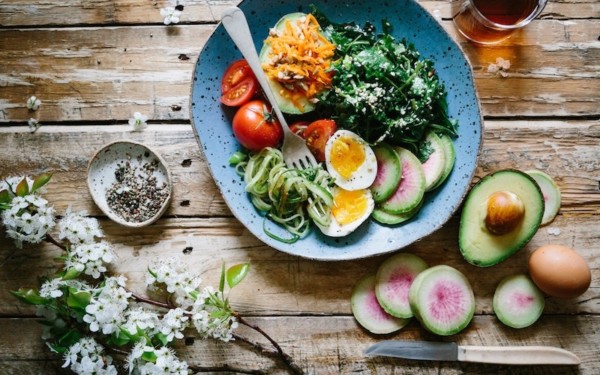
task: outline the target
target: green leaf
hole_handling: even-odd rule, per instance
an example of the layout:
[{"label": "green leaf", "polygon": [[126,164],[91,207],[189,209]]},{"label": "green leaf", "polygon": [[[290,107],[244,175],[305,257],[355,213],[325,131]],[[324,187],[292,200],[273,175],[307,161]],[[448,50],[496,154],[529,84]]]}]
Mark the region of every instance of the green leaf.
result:
[{"label": "green leaf", "polygon": [[37,290],[33,289],[25,289],[21,288],[17,291],[11,291],[11,293],[23,302],[33,305],[43,305],[48,304],[50,300],[47,299],[40,296]]},{"label": "green leaf", "polygon": [[62,273],[62,279],[65,280],[72,280],[78,277],[81,273],[74,268],[69,268],[69,269]]},{"label": "green leaf", "polygon": [[66,347],[70,347],[76,343],[80,340],[82,336],[80,332],[76,329],[72,329],[68,331],[68,332],[58,339],[58,345]]},{"label": "green leaf", "polygon": [[158,339],[158,341],[163,345],[161,346],[165,346],[168,344],[168,340],[167,336],[161,333],[159,333],[155,335],[154,338]]},{"label": "green leaf", "polygon": [[246,263],[237,264],[229,268],[226,273],[227,284],[232,288],[237,285],[245,278],[249,271],[250,267],[250,263],[246,262]]},{"label": "green leaf", "polygon": [[62,346],[47,342],[47,346],[49,347],[51,351],[55,353],[64,354],[67,350],[69,348]]},{"label": "green leaf", "polygon": [[144,352],[141,357],[144,361],[149,362],[155,363],[157,359],[157,357],[155,353],[153,352]]},{"label": "green leaf", "polygon": [[111,336],[110,341],[113,344],[117,346],[123,346],[127,344],[131,341],[131,337],[127,331],[120,327],[119,331],[116,332]]},{"label": "green leaf", "polygon": [[9,191],[5,189],[1,191],[0,192],[0,204],[9,204],[11,201],[11,195]]},{"label": "green leaf", "polygon": [[157,273],[152,270],[148,267],[147,270],[150,274],[151,275],[155,278],[157,278]]},{"label": "green leaf", "polygon": [[49,173],[44,173],[36,178],[33,183],[31,192],[34,192],[49,182],[53,174]]},{"label": "green leaf", "polygon": [[225,276],[226,278],[225,271],[225,264],[223,261],[222,266],[220,279],[219,286],[219,291],[222,292],[224,291],[225,281]]},{"label": "green leaf", "polygon": [[91,300],[91,293],[83,291],[77,291],[73,288],[69,288],[69,291],[67,299],[67,305],[72,308],[85,309],[89,304]]},{"label": "green leaf", "polygon": [[20,197],[27,196],[25,195],[29,194],[29,188],[28,184],[27,179],[25,176],[18,184],[16,188],[15,194]]}]

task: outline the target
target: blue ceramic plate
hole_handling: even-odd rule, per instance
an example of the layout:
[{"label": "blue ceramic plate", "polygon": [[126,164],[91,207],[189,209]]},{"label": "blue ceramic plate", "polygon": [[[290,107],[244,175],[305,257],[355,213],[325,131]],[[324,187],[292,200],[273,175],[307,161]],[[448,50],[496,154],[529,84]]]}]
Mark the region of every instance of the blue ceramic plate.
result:
[{"label": "blue ceramic plate", "polygon": [[[310,235],[293,244],[285,244],[266,235],[263,229],[264,219],[253,206],[244,190],[244,183],[228,163],[229,157],[240,148],[232,133],[231,122],[234,112],[219,103],[221,76],[229,64],[242,56],[220,24],[202,50],[195,69],[191,99],[191,110],[194,129],[215,181],[229,207],[236,218],[264,243],[286,253],[317,260],[343,260],[361,258],[395,251],[427,236],[445,224],[460,205],[468,190],[475,169],[482,138],[482,120],[470,65],[460,49],[433,17],[418,4],[411,0],[351,0],[347,1],[319,0],[304,2],[297,0],[247,0],[238,5],[245,13],[259,51],[270,28],[285,14],[299,11],[310,12],[309,4],[314,4],[334,22],[355,22],[361,25],[369,21],[378,27],[385,18],[393,25],[393,34],[398,39],[405,38],[416,46],[423,57],[432,59],[440,79],[445,83],[448,93],[449,116],[459,120],[459,136],[455,142],[456,162],[452,173],[442,187],[427,195],[425,203],[416,217],[399,226],[384,226],[369,220],[348,236],[340,238],[328,238],[315,228]],[[274,225],[268,224],[271,230],[276,230]]]}]

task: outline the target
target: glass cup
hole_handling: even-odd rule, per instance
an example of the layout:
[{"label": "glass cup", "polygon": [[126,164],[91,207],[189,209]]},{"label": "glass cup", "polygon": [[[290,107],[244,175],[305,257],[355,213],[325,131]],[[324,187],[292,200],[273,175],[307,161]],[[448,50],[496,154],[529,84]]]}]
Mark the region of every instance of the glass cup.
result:
[{"label": "glass cup", "polygon": [[461,34],[471,41],[482,44],[490,44],[497,43],[509,37],[516,31],[522,28],[528,24],[540,14],[546,5],[547,0],[455,0],[452,4],[452,12],[455,25]]}]

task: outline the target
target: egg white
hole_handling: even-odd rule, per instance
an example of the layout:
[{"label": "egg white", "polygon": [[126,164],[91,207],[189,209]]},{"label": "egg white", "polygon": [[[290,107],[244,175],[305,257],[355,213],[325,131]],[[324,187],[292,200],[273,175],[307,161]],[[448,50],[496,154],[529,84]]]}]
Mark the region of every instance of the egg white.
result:
[{"label": "egg white", "polygon": [[[358,135],[348,130],[337,130],[331,137],[326,144],[325,148],[326,162],[327,169],[334,179],[336,185],[342,188],[351,191],[369,188],[373,183],[377,174],[377,162],[375,154],[370,146]],[[347,137],[352,139],[363,149],[365,156],[365,160],[352,174],[349,178],[343,177],[334,167],[331,162],[331,157],[332,149],[336,141],[343,137]]]},{"label": "egg white", "polygon": [[[340,224],[336,219],[332,212],[329,225],[325,226],[315,223],[322,233],[331,237],[340,237],[348,235],[358,228],[361,224],[369,218],[374,209],[375,204],[370,190],[368,189],[361,189],[367,200],[367,206],[358,219],[346,224]],[[332,190],[332,194],[334,197],[334,205],[335,203],[335,198],[340,188],[335,186]]]}]

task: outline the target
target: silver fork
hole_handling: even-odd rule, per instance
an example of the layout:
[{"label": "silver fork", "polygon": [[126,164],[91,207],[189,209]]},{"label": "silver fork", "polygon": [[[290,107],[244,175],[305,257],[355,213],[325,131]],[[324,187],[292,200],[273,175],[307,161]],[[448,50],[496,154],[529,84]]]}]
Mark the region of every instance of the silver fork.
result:
[{"label": "silver fork", "polygon": [[278,105],[272,90],[268,82],[268,79],[262,68],[250,31],[246,18],[241,9],[234,7],[224,11],[221,20],[224,27],[246,60],[256,77],[265,95],[272,106],[276,116],[283,129],[284,137],[282,148],[283,157],[287,166],[291,168],[303,169],[317,165],[317,161],[306,145],[305,140],[291,131]]}]

